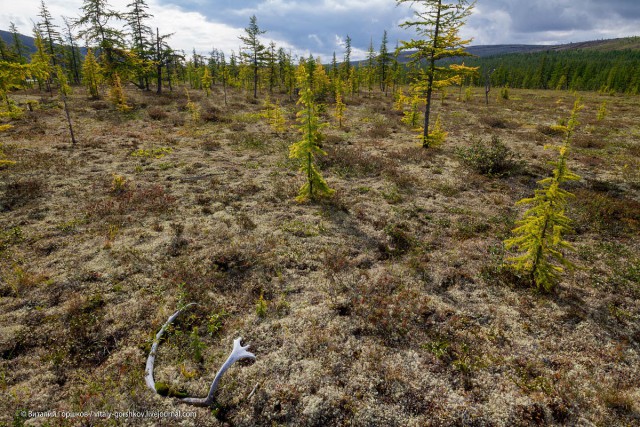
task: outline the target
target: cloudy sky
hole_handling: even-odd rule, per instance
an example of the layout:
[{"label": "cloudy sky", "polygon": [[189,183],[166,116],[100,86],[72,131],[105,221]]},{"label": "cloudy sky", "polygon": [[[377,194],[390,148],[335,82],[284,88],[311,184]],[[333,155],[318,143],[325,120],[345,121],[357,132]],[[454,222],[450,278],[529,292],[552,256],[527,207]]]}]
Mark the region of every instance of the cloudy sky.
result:
[{"label": "cloudy sky", "polygon": [[[257,15],[259,27],[268,31],[264,36],[265,43],[273,41],[299,55],[319,55],[328,60],[335,50],[340,59],[343,54],[344,37],[348,34],[352,39],[354,60],[363,58],[372,38],[376,49],[379,47],[383,31],[388,30],[390,43],[394,46],[396,41],[412,37],[412,30],[402,30],[397,26],[412,14],[408,3],[399,6],[392,0],[147,0],[150,12],[155,15],[150,25],[158,26],[163,33],[175,33],[170,42],[172,47],[190,52],[194,48],[204,55],[214,47],[227,52],[238,51],[239,38],[251,15]],[[640,35],[640,0],[479,0],[462,33],[464,37],[474,38],[473,44],[551,44]],[[0,29],[8,30],[10,20],[25,34],[31,34],[32,20],[37,21],[40,0],[3,1],[0,17]],[[78,17],[82,0],[46,0],[47,5],[58,24],[62,24],[61,15],[73,18]],[[131,0],[108,0],[115,10],[124,11]]]}]

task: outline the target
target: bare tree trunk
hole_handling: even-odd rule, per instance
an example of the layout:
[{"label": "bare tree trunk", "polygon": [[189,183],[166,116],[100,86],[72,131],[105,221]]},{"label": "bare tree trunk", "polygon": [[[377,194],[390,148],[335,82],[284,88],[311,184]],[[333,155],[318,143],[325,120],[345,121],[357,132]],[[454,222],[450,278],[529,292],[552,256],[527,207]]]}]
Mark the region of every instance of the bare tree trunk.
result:
[{"label": "bare tree trunk", "polygon": [[490,78],[488,75],[485,82],[485,92],[486,104],[488,107],[489,103],[489,97],[488,97],[490,90]]},{"label": "bare tree trunk", "polygon": [[258,75],[258,70],[257,53],[256,53],[254,57],[254,98],[257,98]]},{"label": "bare tree trunk", "polygon": [[75,146],[77,142],[75,138],[69,111],[67,104],[66,97],[64,94],[62,97],[65,112],[68,123],[72,144]]},{"label": "bare tree trunk", "polygon": [[160,44],[159,30],[160,29],[156,28],[156,32],[157,34],[156,38],[157,60],[158,63],[157,68],[157,94],[161,94],[162,92],[162,67],[161,63]]},{"label": "bare tree trunk", "polygon": [[495,70],[495,69],[487,73],[485,80],[485,92],[486,104],[488,107],[489,103],[489,93],[491,89],[491,76]]},{"label": "bare tree trunk", "polygon": [[225,106],[227,106],[228,105],[227,100],[227,88],[226,79],[223,75],[223,77],[222,81],[223,85],[224,98]]}]

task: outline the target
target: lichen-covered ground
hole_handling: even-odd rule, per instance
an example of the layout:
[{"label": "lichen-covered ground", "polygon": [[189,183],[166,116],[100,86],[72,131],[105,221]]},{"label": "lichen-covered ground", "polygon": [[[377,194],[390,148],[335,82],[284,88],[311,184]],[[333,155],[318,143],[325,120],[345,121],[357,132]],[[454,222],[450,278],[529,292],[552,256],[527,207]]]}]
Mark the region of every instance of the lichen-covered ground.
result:
[{"label": "lichen-covered ground", "polygon": [[[258,115],[262,105],[235,91],[225,107],[220,89],[209,98],[192,90],[191,97],[201,108],[201,121],[191,121],[182,90],[160,96],[129,90],[130,112],[118,112],[105,100],[89,101],[79,88],[69,102],[79,144],[70,146],[64,114],[56,101],[32,91],[10,95],[19,103],[39,99],[39,108],[12,122],[14,128],[0,134],[4,154],[18,164],[0,171],[0,425],[134,425],[334,426],[526,426],[530,425],[631,426],[640,423],[640,98],[586,93],[568,165],[583,178],[566,186],[574,195],[567,213],[574,221],[575,232],[567,237],[577,249],[566,257],[576,265],[552,294],[537,294],[503,266],[503,241],[524,209],[513,203],[533,193],[537,181],[549,175],[555,152],[542,147],[562,140],[549,126],[568,117],[575,97],[567,92],[511,90],[510,100],[496,100],[493,90],[488,108],[479,89],[469,103],[458,100],[456,91],[433,105],[449,135],[441,148],[424,150],[392,107],[392,98],[379,94],[348,97],[345,128],[335,127],[329,104],[321,170],[336,194],[331,200],[300,204],[294,200],[303,179],[288,156],[288,146],[298,137],[295,128],[277,136]],[[192,408],[146,390],[143,378],[146,357],[155,333],[177,306],[194,301],[199,303],[178,321],[160,348],[155,379],[202,397],[237,336],[242,336],[258,360],[235,365],[223,379],[215,409]],[[501,177],[480,175],[461,162],[456,149],[496,134],[520,159],[520,165]],[[165,419],[62,418],[62,412],[102,411],[107,412],[196,410],[195,418]],[[58,411],[58,417],[28,419],[21,411]],[[281,97],[290,126],[294,124],[296,105]],[[598,122],[596,112],[606,100],[608,115]]]}]

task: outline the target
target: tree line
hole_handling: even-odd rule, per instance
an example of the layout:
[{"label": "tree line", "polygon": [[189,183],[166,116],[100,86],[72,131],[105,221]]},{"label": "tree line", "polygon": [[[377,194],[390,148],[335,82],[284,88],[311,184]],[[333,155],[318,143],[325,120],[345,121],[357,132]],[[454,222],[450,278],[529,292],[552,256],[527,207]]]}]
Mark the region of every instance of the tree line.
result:
[{"label": "tree line", "polygon": [[[515,88],[536,89],[601,91],[632,94],[638,94],[640,90],[640,51],[628,50],[601,52],[593,50],[569,50],[565,51],[548,51],[512,54],[492,57],[466,59],[466,65],[477,66],[486,72],[491,72],[491,83],[495,86],[507,86]],[[481,75],[473,80],[474,85],[484,85],[484,80]]]},{"label": "tree line", "polygon": [[[241,44],[236,54],[233,50],[228,58],[223,51],[213,47],[208,56],[193,51],[191,55],[172,48],[169,43],[171,34],[162,34],[159,29],[150,27],[151,14],[145,0],[132,0],[125,11],[115,11],[106,0],[84,0],[79,19],[62,18],[64,26],[60,27],[50,13],[44,0],[40,1],[39,19],[32,28],[37,50],[33,55],[22,41],[15,25],[11,24],[12,43],[8,44],[0,39],[0,61],[7,69],[9,64],[29,64],[37,57],[46,58],[50,66],[40,77],[47,75],[47,79],[36,78],[40,87],[50,90],[54,80],[56,67],[60,66],[69,81],[77,85],[85,84],[92,96],[97,96],[96,86],[104,84],[113,85],[116,76],[123,82],[128,82],[144,90],[154,89],[160,94],[165,86],[171,91],[176,81],[188,84],[192,88],[205,90],[217,84],[249,90],[256,98],[259,90],[292,94],[296,89],[295,69],[300,60],[288,51],[272,42],[266,45],[261,41],[266,31],[259,28],[256,17],[251,17],[249,25],[240,39]],[[335,51],[331,63],[323,66],[331,79],[332,87],[322,87],[316,95],[321,97],[334,91],[337,78],[349,92],[358,93],[379,88],[385,93],[405,82],[406,70],[398,61],[398,55],[389,45],[385,30],[378,52],[371,41],[366,63],[353,64],[351,57],[351,39],[347,35],[343,60],[338,62]],[[323,64],[322,58],[313,58],[316,63]],[[87,59],[83,52],[91,54],[95,57]]]}]

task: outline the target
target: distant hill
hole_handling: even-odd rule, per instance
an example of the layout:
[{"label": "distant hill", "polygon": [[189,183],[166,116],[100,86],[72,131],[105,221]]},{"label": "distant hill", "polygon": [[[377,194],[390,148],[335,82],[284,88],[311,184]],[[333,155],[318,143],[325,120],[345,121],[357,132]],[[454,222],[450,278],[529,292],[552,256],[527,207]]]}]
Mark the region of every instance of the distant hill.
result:
[{"label": "distant hill", "polygon": [[[21,41],[28,50],[29,55],[30,54],[36,51],[35,42],[35,38],[19,34],[19,37]],[[2,38],[8,46],[13,46],[13,37],[12,33],[8,31],[0,30],[0,38]]]},{"label": "distant hill", "polygon": [[[623,38],[589,41],[556,45],[536,45],[514,44],[488,45],[482,45],[470,46],[466,49],[471,54],[480,58],[493,57],[512,54],[534,53],[548,51],[561,51],[582,50],[606,52],[630,50],[636,50],[640,51],[640,37],[629,37]],[[412,52],[403,52],[400,59],[402,63],[408,62],[408,56]]]},{"label": "distant hill", "polygon": [[[35,39],[32,37],[19,34],[20,39],[26,48],[27,50],[26,54],[28,56],[36,52]],[[8,46],[13,46],[13,36],[11,32],[0,30],[0,38],[2,38]],[[81,47],[80,51],[82,55],[86,55],[87,51],[86,47]]]},{"label": "distant hill", "polygon": [[556,51],[575,50],[588,50],[606,52],[613,51],[636,50],[640,50],[640,37],[634,37],[600,40],[565,44],[554,46],[551,48]]}]

